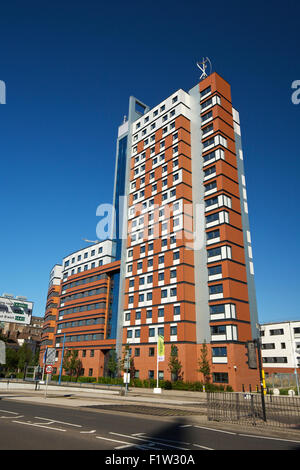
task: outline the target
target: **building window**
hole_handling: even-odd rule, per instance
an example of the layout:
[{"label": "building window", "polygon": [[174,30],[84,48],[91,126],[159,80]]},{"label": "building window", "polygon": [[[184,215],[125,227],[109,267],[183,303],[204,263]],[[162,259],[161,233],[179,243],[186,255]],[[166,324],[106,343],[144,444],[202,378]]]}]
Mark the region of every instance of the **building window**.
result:
[{"label": "building window", "polygon": [[134,352],[135,357],[140,357],[140,348],[135,348],[135,354]]},{"label": "building window", "polygon": [[164,308],[158,308],[158,317],[164,317]]},{"label": "building window", "polygon": [[212,356],[215,357],[227,357],[227,348],[225,347],[215,347],[213,348],[212,349]]},{"label": "building window", "polygon": [[158,336],[164,336],[164,328],[162,327],[160,328],[158,328]]},{"label": "building window", "polygon": [[204,89],[204,90],[200,92],[200,96],[201,98],[207,94],[211,92],[211,88],[210,86]]},{"label": "building window", "polygon": [[90,350],[90,357],[94,357],[94,350]]},{"label": "building window", "polygon": [[135,319],[138,320],[142,319],[141,318],[141,312],[139,311],[137,311],[135,315]]},{"label": "building window", "polygon": [[270,335],[282,335],[284,334],[284,330],[282,329],[271,329],[270,331]]},{"label": "building window", "polygon": [[148,378],[150,379],[154,379],[154,370],[149,370],[148,373]]},{"label": "building window", "polygon": [[217,266],[208,267],[208,274],[209,276],[213,275],[222,274],[222,267],[221,265],[217,265]]},{"label": "building window", "polygon": [[226,334],[226,326],[224,325],[214,325],[216,326],[211,326],[211,334],[214,335],[222,335]]},{"label": "building window", "polygon": [[177,336],[177,326],[171,326],[170,329],[170,335],[173,336]]},{"label": "building window", "polygon": [[180,306],[178,305],[176,306],[174,306],[173,314],[176,315],[180,315]]},{"label": "building window", "polygon": [[147,319],[151,319],[152,317],[152,310],[147,310],[146,313],[146,317]]},{"label": "building window", "polygon": [[151,347],[149,349],[149,357],[154,357],[155,353],[155,348]]},{"label": "building window", "polygon": [[88,375],[90,378],[93,374],[93,370],[94,369],[90,368],[88,374]]},{"label": "building window", "polygon": [[166,298],[167,296],[167,289],[165,289],[161,291],[161,298]]},{"label": "building window", "polygon": [[217,284],[214,286],[210,286],[208,287],[210,295],[211,294],[221,294],[223,291],[223,285],[221,284]]},{"label": "building window", "polygon": [[216,383],[228,383],[228,373],[218,373],[216,372],[212,374],[213,378],[213,382]]},{"label": "building window", "polygon": [[154,337],[155,335],[155,328],[149,328],[149,337]]}]

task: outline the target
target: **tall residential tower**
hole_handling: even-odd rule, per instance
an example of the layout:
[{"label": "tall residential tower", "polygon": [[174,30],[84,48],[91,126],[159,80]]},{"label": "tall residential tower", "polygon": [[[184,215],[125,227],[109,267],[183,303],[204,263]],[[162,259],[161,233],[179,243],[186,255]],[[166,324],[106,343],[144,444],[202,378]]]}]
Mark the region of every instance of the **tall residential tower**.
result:
[{"label": "tall residential tower", "polygon": [[[60,280],[50,285],[46,315],[48,342],[62,349],[63,332],[67,332],[68,348],[99,349],[99,365],[83,365],[97,376],[105,373],[104,360],[109,350],[115,346],[120,357],[128,344],[134,361],[135,377],[140,379],[157,378],[157,335],[164,336],[165,360],[159,363],[158,377],[169,380],[174,378],[168,365],[171,352],[177,355],[182,365],[181,375],[185,381],[204,380],[198,368],[203,349],[207,348],[212,383],[227,384],[238,390],[259,385],[258,370],[248,368],[245,343],[257,337],[257,313],[253,263],[239,114],[232,106],[230,85],[216,73],[212,73],[187,92],[180,89],[152,108],[130,96],[128,116],[118,130],[113,206],[115,215],[109,236],[113,243],[111,247],[111,257],[103,268],[94,263],[79,273],[75,262],[82,253],[67,256],[62,267],[56,266]],[[80,313],[89,300],[84,298],[94,292],[85,292],[87,288],[104,288],[108,295],[101,311]],[[114,276],[113,290],[101,280],[100,284],[89,284],[92,274],[109,279]],[[80,321],[96,317],[98,325],[91,329]],[[60,300],[52,305],[57,296]]]},{"label": "tall residential tower", "polygon": [[203,375],[198,372],[203,343],[208,347],[213,382],[229,384],[235,389],[241,389],[243,384],[258,385],[258,371],[248,369],[245,342],[256,337],[257,314],[253,264],[239,115],[232,106],[230,85],[216,73],[212,73],[188,92],[180,89],[151,109],[131,96],[128,120],[119,128],[117,162],[120,166],[120,153],[122,147],[122,193],[126,198],[123,220],[123,239],[120,247],[122,283],[120,283],[117,349],[129,342],[137,378],[156,378],[156,344],[158,335],[163,335],[165,343],[165,361],[159,363],[159,378],[171,379],[168,363],[172,345],[176,346],[184,380],[201,380]]}]

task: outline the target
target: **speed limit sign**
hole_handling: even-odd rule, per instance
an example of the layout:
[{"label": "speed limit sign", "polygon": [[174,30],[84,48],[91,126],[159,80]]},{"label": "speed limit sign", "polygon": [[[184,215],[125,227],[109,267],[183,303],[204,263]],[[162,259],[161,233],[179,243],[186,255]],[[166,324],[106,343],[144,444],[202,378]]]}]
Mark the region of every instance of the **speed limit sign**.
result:
[{"label": "speed limit sign", "polygon": [[53,370],[53,367],[51,365],[47,365],[45,368],[45,373],[47,374],[51,374]]}]

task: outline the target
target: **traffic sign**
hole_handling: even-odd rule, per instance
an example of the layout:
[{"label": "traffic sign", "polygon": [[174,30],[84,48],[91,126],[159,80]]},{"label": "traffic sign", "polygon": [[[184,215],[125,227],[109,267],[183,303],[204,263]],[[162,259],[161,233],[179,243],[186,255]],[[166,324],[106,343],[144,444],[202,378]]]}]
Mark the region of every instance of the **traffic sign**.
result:
[{"label": "traffic sign", "polygon": [[6,346],[4,341],[0,340],[0,364],[6,364]]},{"label": "traffic sign", "polygon": [[53,371],[53,367],[51,365],[47,365],[45,368],[45,373],[47,374],[51,374]]},{"label": "traffic sign", "polygon": [[55,364],[56,352],[55,348],[47,348],[46,353],[45,361],[45,365],[53,365]]}]

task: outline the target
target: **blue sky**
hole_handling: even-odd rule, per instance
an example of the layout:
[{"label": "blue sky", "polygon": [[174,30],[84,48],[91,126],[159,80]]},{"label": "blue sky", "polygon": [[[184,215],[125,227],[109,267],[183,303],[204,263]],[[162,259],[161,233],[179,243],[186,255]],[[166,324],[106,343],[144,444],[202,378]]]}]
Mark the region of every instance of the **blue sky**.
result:
[{"label": "blue sky", "polygon": [[129,95],[133,95],[152,107],[180,88],[188,90],[196,84],[200,75],[195,63],[203,56],[209,56],[213,63],[213,69],[231,83],[233,103],[240,113],[259,316],[260,322],[292,320],[300,319],[298,303],[295,299],[299,286],[299,251],[297,247],[299,224],[298,194],[299,178],[299,136],[300,106],[291,102],[291,83],[300,78],[299,45],[300,8],[296,1],[276,2],[236,2],[165,1],[154,3],[136,2],[64,1],[42,2],[10,0],[0,6],[0,79],[6,82],[7,104],[0,106],[0,140],[1,172],[0,291],[26,296],[35,303],[34,315],[43,315],[50,269],[66,255],[85,246],[83,238],[96,239],[96,209],[99,204],[112,202],[117,127],[127,112]]}]

